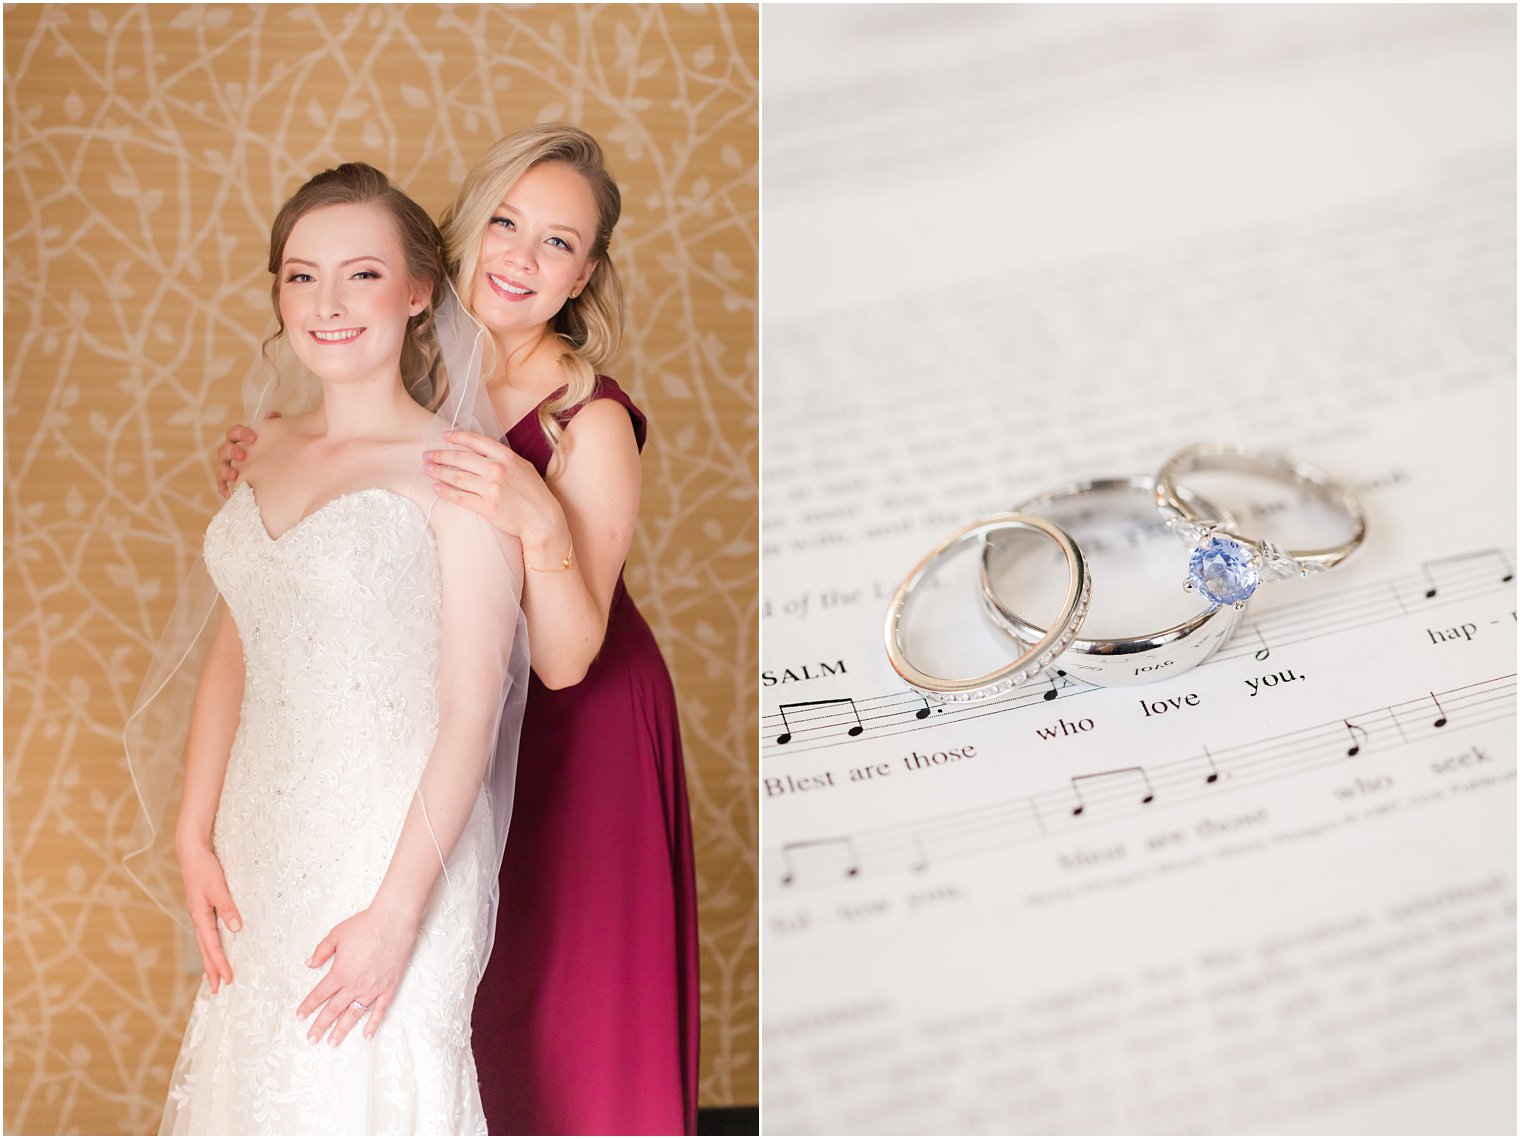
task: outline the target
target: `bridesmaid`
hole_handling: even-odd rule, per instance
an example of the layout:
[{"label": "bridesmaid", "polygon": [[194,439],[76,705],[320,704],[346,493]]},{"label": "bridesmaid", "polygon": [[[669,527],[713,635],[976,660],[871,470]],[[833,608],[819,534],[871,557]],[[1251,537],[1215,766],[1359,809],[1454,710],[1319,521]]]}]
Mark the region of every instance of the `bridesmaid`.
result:
[{"label": "bridesmaid", "polygon": [[[442,221],[451,274],[462,300],[491,333],[490,393],[502,423],[513,425],[501,441],[462,431],[449,436],[455,449],[423,456],[439,497],[473,510],[521,541],[528,571],[522,594],[534,674],[523,724],[514,814],[503,866],[497,940],[475,1004],[474,1045],[482,1096],[493,1134],[687,1134],[695,1132],[699,1013],[693,855],[677,712],[669,673],[651,631],[623,585],[622,570],[636,521],[646,417],[613,380],[596,372],[616,351],[623,325],[623,298],[608,248],[621,197],[594,139],[574,127],[546,123],[500,139],[469,173]],[[253,432],[239,425],[220,451],[225,495]]]}]

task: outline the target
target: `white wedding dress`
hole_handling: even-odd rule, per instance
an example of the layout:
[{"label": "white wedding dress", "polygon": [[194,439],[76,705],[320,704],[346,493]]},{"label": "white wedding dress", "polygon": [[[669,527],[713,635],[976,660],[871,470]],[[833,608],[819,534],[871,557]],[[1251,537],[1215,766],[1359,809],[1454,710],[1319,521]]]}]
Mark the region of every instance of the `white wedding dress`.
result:
[{"label": "white wedding dress", "polygon": [[360,1025],[338,1047],[306,1040],[314,1018],[298,1021],[295,1009],[327,970],[304,963],[331,928],[368,905],[382,879],[438,727],[437,686],[441,598],[435,539],[419,505],[388,489],[363,490],[331,500],[276,540],[267,533],[252,489],[244,482],[213,519],[205,539],[205,561],[237,624],[247,665],[243,705],[214,827],[214,845],[244,924],[239,934],[220,928],[235,981],[214,995],[201,983],[172,1078],[162,1129],[164,1134],[486,1134],[470,1041],[471,1012],[489,919],[494,840],[483,792],[432,896],[409,967],[375,1038],[366,1042]]}]

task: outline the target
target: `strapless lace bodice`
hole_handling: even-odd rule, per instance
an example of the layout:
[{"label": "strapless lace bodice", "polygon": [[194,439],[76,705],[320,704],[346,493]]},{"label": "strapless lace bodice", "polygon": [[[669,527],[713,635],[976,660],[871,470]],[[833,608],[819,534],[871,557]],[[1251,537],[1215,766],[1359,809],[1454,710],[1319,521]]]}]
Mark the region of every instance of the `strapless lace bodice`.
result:
[{"label": "strapless lace bodice", "polygon": [[377,487],[332,499],[276,539],[266,530],[253,490],[243,483],[211,522],[205,540],[205,561],[237,625],[246,661],[243,703],[214,828],[214,844],[245,925],[240,933],[222,932],[236,981],[214,996],[202,985],[174,1074],[164,1127],[177,1132],[343,1133],[485,1132],[469,1044],[470,1011],[489,907],[490,826],[482,800],[434,892],[408,972],[375,1039],[365,1042],[357,1030],[339,1047],[309,1044],[294,1011],[322,974],[303,963],[333,926],[368,905],[381,881],[438,728],[437,680],[441,601],[437,549],[423,509],[405,496]]}]

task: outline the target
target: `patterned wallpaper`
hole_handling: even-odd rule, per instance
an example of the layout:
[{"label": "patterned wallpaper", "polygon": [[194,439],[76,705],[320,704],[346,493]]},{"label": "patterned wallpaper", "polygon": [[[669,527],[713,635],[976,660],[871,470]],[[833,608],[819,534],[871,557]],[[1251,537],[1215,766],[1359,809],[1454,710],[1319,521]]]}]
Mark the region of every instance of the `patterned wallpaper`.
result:
[{"label": "patterned wallpaper", "polygon": [[757,1102],[754,750],[757,564],[757,13],[752,7],[98,6],[8,6],[5,12],[5,740],[4,1121],[7,1132],[142,1132],[154,1129],[197,974],[192,948],[130,883],[114,860],[135,811],[118,735],[153,640],[212,511],[212,448],[239,411],[238,382],[270,313],[263,251],[276,205],[310,173],[349,158],[376,163],[434,212],[449,202],[455,182],[493,139],[533,120],[573,120],[602,139],[626,199],[614,251],[631,294],[631,332],[614,373],[652,415],[641,517],[627,578],[673,665],[686,738],[701,899],[703,995],[702,1103]]}]

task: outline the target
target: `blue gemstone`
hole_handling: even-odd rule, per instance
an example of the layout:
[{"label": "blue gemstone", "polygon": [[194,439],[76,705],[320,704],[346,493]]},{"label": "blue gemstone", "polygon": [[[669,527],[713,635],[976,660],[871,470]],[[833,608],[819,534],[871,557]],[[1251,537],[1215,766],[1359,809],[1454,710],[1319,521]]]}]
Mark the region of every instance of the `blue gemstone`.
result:
[{"label": "blue gemstone", "polygon": [[1215,536],[1193,551],[1188,568],[1189,578],[1195,589],[1211,602],[1221,605],[1242,602],[1251,596],[1259,583],[1259,572],[1251,549],[1236,541]]}]

